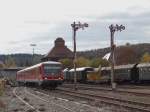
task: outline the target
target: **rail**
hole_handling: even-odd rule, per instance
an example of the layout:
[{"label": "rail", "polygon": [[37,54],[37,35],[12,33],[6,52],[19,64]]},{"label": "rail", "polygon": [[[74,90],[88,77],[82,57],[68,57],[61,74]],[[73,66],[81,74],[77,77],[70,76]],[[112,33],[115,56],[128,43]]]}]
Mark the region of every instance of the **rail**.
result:
[{"label": "rail", "polygon": [[119,106],[127,108],[136,110],[141,111],[150,112],[150,104],[145,104],[147,103],[133,101],[125,99],[121,99],[109,96],[98,95],[89,93],[84,93],[79,91],[75,91],[68,89],[57,88],[59,91],[60,92],[67,95],[78,97],[87,99],[95,101],[93,100],[99,100],[101,102],[117,106]]}]

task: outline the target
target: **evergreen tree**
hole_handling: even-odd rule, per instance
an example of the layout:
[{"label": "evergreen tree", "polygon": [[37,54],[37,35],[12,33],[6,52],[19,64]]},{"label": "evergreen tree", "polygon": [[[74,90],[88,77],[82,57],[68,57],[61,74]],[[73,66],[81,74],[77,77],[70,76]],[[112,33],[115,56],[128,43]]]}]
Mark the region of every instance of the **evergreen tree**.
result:
[{"label": "evergreen tree", "polygon": [[8,56],[5,61],[5,68],[17,67],[16,66],[16,64],[14,60],[11,56]]}]

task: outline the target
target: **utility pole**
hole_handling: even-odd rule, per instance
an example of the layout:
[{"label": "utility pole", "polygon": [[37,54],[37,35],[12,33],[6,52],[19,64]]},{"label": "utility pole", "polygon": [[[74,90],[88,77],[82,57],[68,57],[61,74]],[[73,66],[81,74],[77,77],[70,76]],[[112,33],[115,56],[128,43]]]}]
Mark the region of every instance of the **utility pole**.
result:
[{"label": "utility pole", "polygon": [[73,62],[74,66],[74,90],[77,90],[77,80],[76,67],[77,58],[76,51],[76,31],[81,28],[84,30],[84,27],[88,27],[88,24],[87,23],[81,24],[79,21],[78,23],[74,22],[73,21],[73,25],[72,23],[71,25],[73,32],[73,39],[74,53],[74,58]]},{"label": "utility pole", "polygon": [[32,65],[34,65],[34,47],[36,47],[36,44],[30,44],[30,45],[32,48]]},{"label": "utility pole", "polygon": [[110,40],[111,54],[111,64],[110,62],[111,66],[111,82],[112,90],[115,90],[116,88],[116,84],[114,80],[114,71],[115,59],[115,55],[114,57],[115,53],[115,47],[116,47],[114,43],[114,35],[115,31],[119,31],[122,32],[120,31],[125,30],[125,26],[121,25],[120,26],[116,24],[116,26],[115,26],[112,24],[109,26],[111,39]]}]

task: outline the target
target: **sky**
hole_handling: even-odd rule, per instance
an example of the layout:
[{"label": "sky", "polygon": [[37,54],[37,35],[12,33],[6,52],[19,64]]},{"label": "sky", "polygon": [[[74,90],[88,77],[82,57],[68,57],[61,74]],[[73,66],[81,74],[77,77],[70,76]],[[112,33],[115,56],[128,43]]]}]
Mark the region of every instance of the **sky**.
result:
[{"label": "sky", "polygon": [[127,43],[135,44],[138,43],[150,43],[150,0],[0,0],[0,54],[30,53],[32,53],[32,48],[31,44],[36,44],[35,48],[35,53],[40,54],[46,54],[51,50],[54,45],[54,42],[57,37],[62,37],[65,41],[66,46],[72,50],[73,49],[72,38],[72,30],[71,25],[75,20],[75,22],[88,23],[90,27],[83,29],[85,30],[79,29],[77,32],[77,51],[82,51],[101,48],[110,47],[110,35],[109,26],[112,24],[125,25],[125,30],[121,32],[115,32],[115,43],[118,47],[120,45],[124,45]]}]

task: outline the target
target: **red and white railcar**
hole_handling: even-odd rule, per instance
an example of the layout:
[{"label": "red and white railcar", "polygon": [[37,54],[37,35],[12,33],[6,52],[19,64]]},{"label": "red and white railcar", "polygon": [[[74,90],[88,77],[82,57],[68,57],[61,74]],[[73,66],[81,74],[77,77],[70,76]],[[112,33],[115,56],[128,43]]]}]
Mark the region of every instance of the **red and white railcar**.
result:
[{"label": "red and white railcar", "polygon": [[45,86],[56,87],[58,87],[56,86],[62,83],[64,78],[62,70],[62,64],[58,62],[50,61],[46,61],[48,62],[43,62],[27,68],[19,71],[17,73],[17,81],[19,84],[22,83],[24,84],[29,83],[35,83],[41,86]]}]

